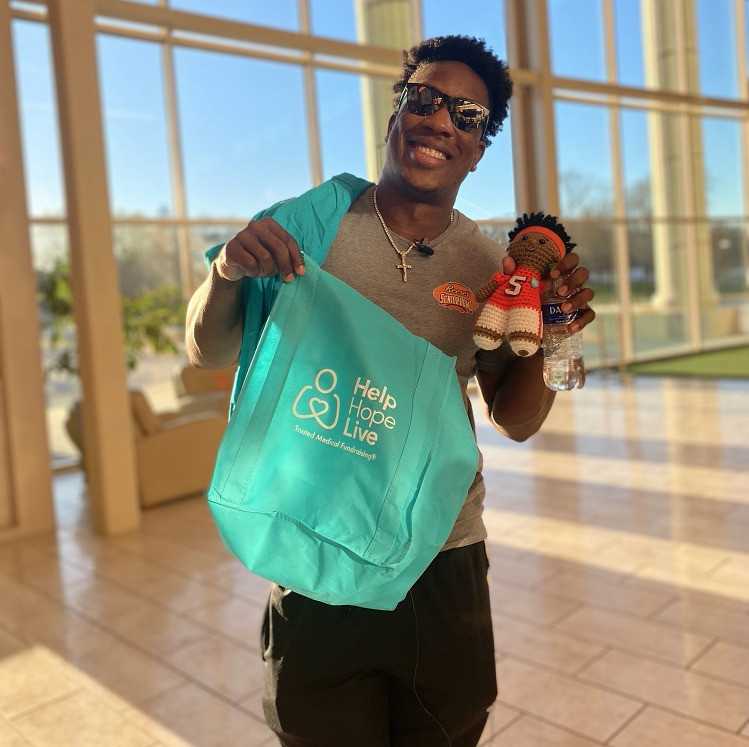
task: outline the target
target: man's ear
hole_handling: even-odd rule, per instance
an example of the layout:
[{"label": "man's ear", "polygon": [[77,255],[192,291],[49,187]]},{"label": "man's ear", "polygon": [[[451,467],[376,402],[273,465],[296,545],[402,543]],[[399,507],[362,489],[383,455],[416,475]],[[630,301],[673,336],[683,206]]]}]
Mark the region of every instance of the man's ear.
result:
[{"label": "man's ear", "polygon": [[474,170],[479,162],[483,156],[486,149],[486,142],[482,139],[478,142],[474,156],[474,162],[473,160],[472,170]]},{"label": "man's ear", "polygon": [[390,117],[388,122],[386,134],[385,138],[386,142],[390,135],[392,129],[394,125],[396,118],[396,113],[393,113]]}]

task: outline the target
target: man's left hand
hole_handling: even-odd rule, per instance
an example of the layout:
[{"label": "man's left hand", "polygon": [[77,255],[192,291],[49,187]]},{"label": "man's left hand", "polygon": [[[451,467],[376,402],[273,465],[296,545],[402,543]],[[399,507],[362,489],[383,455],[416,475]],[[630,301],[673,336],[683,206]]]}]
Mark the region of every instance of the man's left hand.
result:
[{"label": "man's left hand", "polygon": [[554,280],[562,278],[557,288],[558,295],[566,298],[560,309],[565,313],[571,313],[579,309],[583,312],[568,326],[571,333],[577,332],[592,322],[595,318],[595,311],[588,306],[594,296],[594,292],[590,287],[583,287],[589,277],[589,271],[584,267],[579,265],[579,258],[576,253],[570,252],[558,262],[550,272],[550,276]]}]

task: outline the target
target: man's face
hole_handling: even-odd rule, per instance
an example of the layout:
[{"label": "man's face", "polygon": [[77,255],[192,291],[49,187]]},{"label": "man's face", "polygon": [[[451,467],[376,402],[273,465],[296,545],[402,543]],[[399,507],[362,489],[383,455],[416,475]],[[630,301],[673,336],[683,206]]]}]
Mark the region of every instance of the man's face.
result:
[{"label": "man's face", "polygon": [[[484,154],[485,144],[481,139],[482,129],[462,131],[453,124],[445,104],[432,115],[420,116],[409,113],[404,102],[389,122],[387,157],[383,175],[389,180],[395,180],[408,189],[442,196],[454,200],[460,185],[470,170]],[[409,82],[417,82],[433,87],[445,95],[469,99],[489,108],[489,93],[483,81],[470,67],[461,62],[447,61],[421,65],[411,77]]]}]

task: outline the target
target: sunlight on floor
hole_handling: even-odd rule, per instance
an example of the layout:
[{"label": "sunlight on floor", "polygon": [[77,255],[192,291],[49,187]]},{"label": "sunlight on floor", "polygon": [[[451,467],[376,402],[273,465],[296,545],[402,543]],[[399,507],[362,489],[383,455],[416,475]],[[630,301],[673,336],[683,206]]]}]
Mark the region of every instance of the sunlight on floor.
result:
[{"label": "sunlight on floor", "polygon": [[42,645],[33,647],[0,659],[0,708],[3,716],[13,723],[6,723],[0,731],[0,744],[13,745],[14,735],[18,744],[45,744],[101,747],[106,744],[121,747],[149,747],[155,743],[176,747],[189,747],[189,744],[66,661]]}]

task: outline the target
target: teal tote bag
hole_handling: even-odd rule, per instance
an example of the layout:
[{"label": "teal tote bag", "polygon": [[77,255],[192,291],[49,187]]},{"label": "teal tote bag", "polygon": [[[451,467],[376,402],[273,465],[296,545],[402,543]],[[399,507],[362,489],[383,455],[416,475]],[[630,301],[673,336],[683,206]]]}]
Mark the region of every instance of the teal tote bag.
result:
[{"label": "teal tote bag", "polygon": [[220,448],[207,500],[225,544],[251,571],[294,591],[329,604],[394,609],[444,545],[477,471],[478,452],[455,372],[455,360],[411,332],[361,294],[323,270],[310,256],[305,256],[306,274],[280,287],[238,395]]}]

